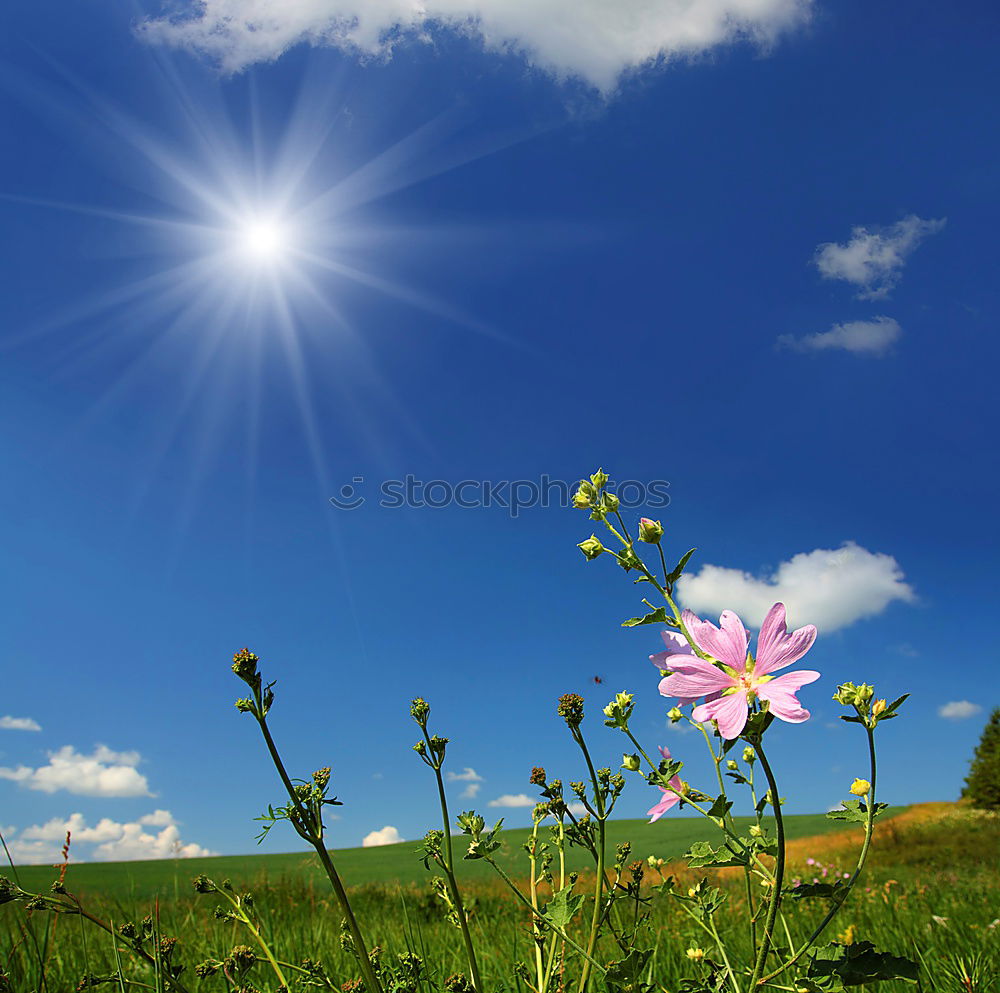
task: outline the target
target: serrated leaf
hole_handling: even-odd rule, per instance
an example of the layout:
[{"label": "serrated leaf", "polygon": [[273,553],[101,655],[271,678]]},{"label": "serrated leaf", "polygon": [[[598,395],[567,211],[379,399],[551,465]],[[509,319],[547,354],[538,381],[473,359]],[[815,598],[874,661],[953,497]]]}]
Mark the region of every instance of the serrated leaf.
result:
[{"label": "serrated leaf", "polygon": [[721,794],[715,798],[711,807],[708,812],[710,817],[723,818],[726,816],[733,805],[732,801],[728,801],[724,794]]},{"label": "serrated leaf", "polygon": [[585,899],[583,895],[572,896],[573,886],[569,885],[558,891],[542,910],[542,916],[554,927],[561,931],[565,930],[582,905]]},{"label": "serrated leaf", "polygon": [[808,977],[814,979],[836,976],[846,986],[857,986],[885,980],[902,979],[916,982],[918,978],[918,965],[903,957],[877,951],[871,942],[861,941],[846,945],[832,943],[816,950],[808,970]]},{"label": "serrated leaf", "polygon": [[652,953],[652,949],[642,949],[632,948],[624,958],[610,963],[604,976],[605,982],[609,990],[617,991],[624,990],[634,990],[638,988],[638,980],[645,968]]},{"label": "serrated leaf", "polygon": [[692,844],[685,856],[690,867],[694,868],[703,867],[712,867],[716,868],[742,866],[748,864],[748,856],[744,853],[736,853],[725,847],[714,849],[710,843],[705,841],[700,841]]},{"label": "serrated leaf", "polygon": [[[842,801],[842,807],[828,812],[826,816],[830,819],[855,823],[866,823],[868,815],[868,805],[859,798],[852,797]],[[874,817],[878,817],[881,812],[889,806],[885,803],[876,803],[874,807]]]},{"label": "serrated leaf", "polygon": [[656,607],[649,613],[642,616],[631,618],[623,622],[621,626],[626,627],[631,627],[649,624],[666,624],[668,621],[665,607]]},{"label": "serrated leaf", "polygon": [[832,883],[821,882],[817,883],[802,883],[784,890],[790,897],[797,900],[815,898],[840,899],[845,887],[845,881],[837,880]]}]

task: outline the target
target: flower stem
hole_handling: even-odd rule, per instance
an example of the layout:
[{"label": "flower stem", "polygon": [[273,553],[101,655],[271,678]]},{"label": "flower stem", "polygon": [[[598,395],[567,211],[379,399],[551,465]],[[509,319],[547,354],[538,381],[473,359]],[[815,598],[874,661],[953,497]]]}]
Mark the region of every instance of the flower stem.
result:
[{"label": "flower stem", "polygon": [[[463,937],[473,987],[476,993],[484,993],[474,946],[468,924],[468,921],[454,869],[454,861],[450,825],[450,821],[440,763],[433,765],[438,787],[442,816],[445,847],[445,870],[453,903]],[[428,734],[424,728],[425,739]]]},{"label": "flower stem", "polygon": [[758,738],[753,744],[768,782],[773,810],[775,815],[777,839],[777,853],[775,870],[767,916],[750,983],[751,990],[756,986],[763,972],[771,945],[773,932],[780,903],[786,855],[784,827],[780,800],[776,781],[761,744]]},{"label": "flower stem", "polygon": [[842,891],[841,895],[801,947],[788,961],[772,972],[760,979],[760,984],[768,982],[782,973],[806,953],[839,911],[860,876],[868,856],[873,835],[875,812],[876,760],[873,730],[868,726],[867,731],[869,748],[871,788],[868,797],[868,809],[865,827],[865,837],[855,870]]},{"label": "flower stem", "polygon": [[331,883],[345,918],[366,987],[374,993],[383,993],[382,987],[375,972],[359,925],[351,907],[346,891],[323,841],[321,824],[315,826],[301,802],[288,775],[264,717],[260,715],[257,720],[273,763],[289,797],[300,819],[306,838],[313,847]]}]

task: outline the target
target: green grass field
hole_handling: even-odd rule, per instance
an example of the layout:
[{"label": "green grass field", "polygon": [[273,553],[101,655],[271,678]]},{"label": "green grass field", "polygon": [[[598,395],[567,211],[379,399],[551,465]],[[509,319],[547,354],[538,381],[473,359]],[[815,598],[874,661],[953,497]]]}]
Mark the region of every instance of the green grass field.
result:
[{"label": "green grass field", "polygon": [[[264,880],[313,881],[319,884],[325,879],[312,853],[272,854],[261,854],[169,861],[73,864],[69,874],[74,890],[84,893],[98,893],[118,899],[148,900],[155,896],[174,896],[188,889],[191,879],[200,873],[219,880],[230,878],[235,885],[259,884]],[[333,856],[347,886],[376,883],[409,885],[424,882],[429,875],[417,858],[418,841],[406,841],[397,845],[336,850]],[[650,824],[643,820],[621,820],[608,822],[609,846],[630,839],[635,859],[652,855],[669,860],[681,856],[692,843],[711,836],[702,817],[677,817]],[[504,831],[505,846],[498,860],[514,876],[524,874],[524,859],[521,846],[531,833],[527,828]],[[839,824],[821,815],[795,815],[785,818],[788,838],[799,838],[837,830]],[[51,867],[35,866],[17,870],[26,889],[46,889],[56,874]],[[460,868],[462,878],[472,881],[492,879],[493,873],[485,863],[463,861]],[[571,870],[588,867],[587,857],[578,849],[570,849],[566,859]],[[753,822],[749,817],[736,820],[743,831]],[[462,852],[463,839],[455,839]],[[902,812],[902,806],[885,814]]]},{"label": "green grass field", "polygon": [[[942,804],[901,809],[879,824],[869,868],[823,941],[874,941],[879,948],[920,962],[920,985],[892,980],[869,988],[889,993],[999,993],[1000,982],[1000,817]],[[212,911],[223,902],[218,894],[195,895],[189,883],[196,872],[231,876],[238,889],[251,884],[266,935],[290,969],[307,957],[321,960],[336,987],[357,977],[357,966],[340,945],[340,915],[327,884],[305,855],[266,855],[163,863],[72,865],[66,882],[90,910],[117,924],[156,914],[162,934],[179,936],[176,958],[188,965],[183,977],[190,993],[220,993],[231,988],[220,975],[199,980],[192,967],[205,959],[225,956],[235,944],[255,944],[243,926],[217,919]],[[465,969],[458,931],[443,920],[440,904],[430,893],[412,842],[385,848],[348,850],[336,856],[353,888],[352,901],[372,943],[378,943],[387,958],[412,950],[426,959],[427,973],[409,993],[440,993],[446,976]],[[78,918],[26,911],[21,903],[0,906],[0,963],[9,975],[12,993],[59,993],[74,990],[82,975],[115,976],[117,951],[109,936]],[[526,910],[480,868],[466,865],[467,895],[487,993],[532,993],[514,971],[514,962],[531,962],[532,948]],[[681,979],[697,973],[686,952],[707,942],[672,897],[650,891],[648,941],[655,949],[649,972],[653,993],[679,993]],[[806,880],[827,870],[832,878],[853,866],[859,833],[833,832],[826,817],[792,817],[790,826],[789,876]],[[651,826],[639,821],[615,822],[613,842],[631,834],[634,856],[679,854],[691,841],[707,837],[701,820],[677,819]],[[721,871],[711,878],[727,897],[716,919],[734,955],[745,954],[745,895],[740,870]],[[825,910],[825,901],[785,900],[789,939],[798,944]],[[122,974],[130,981],[108,987],[118,992],[156,988],[149,970],[119,946]],[[21,882],[47,889],[54,871],[45,867],[21,871]],[[251,975],[253,989],[275,991],[274,977],[260,961]],[[513,869],[524,863],[515,849],[526,832],[510,831],[504,859]],[[704,873],[708,870],[684,870],[681,889]],[[602,938],[602,961],[614,958],[614,946]]]}]

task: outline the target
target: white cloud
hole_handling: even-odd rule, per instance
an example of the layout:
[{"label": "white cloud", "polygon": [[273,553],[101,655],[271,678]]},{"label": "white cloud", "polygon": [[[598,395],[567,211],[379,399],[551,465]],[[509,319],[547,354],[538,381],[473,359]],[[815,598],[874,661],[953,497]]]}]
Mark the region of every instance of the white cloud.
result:
[{"label": "white cloud", "polygon": [[389,57],[396,46],[408,41],[433,42],[436,31],[446,30],[478,40],[487,51],[520,56],[530,64],[559,78],[578,77],[603,91],[611,91],[623,72],[667,60],[700,55],[717,46],[745,40],[765,47],[783,32],[804,22],[811,8],[811,0],[686,0],[666,3],[650,0],[363,0],[188,0],[178,14],[142,21],[138,33],[147,40],[189,48],[217,60],[225,71],[238,71],[256,62],[273,60],[299,43],[340,48],[362,58]]},{"label": "white cloud", "polygon": [[574,802],[567,805],[567,809],[577,817],[582,817],[588,813],[587,809],[582,802]]},{"label": "white cloud", "polygon": [[877,356],[885,355],[902,334],[902,329],[894,319],[882,315],[869,320],[860,320],[835,325],[828,331],[815,333],[799,337],[784,334],[778,338],[778,345],[802,352],[837,350],[847,351],[858,355]]},{"label": "white cloud", "polygon": [[462,799],[472,799],[476,797],[480,791],[481,785],[485,780],[470,767],[466,767],[463,772],[457,773],[450,771],[446,771],[446,780],[449,782],[466,782],[466,786],[458,796]]},{"label": "white cloud", "polygon": [[859,288],[858,297],[862,299],[875,299],[885,297],[898,282],[907,258],[926,236],[937,232],[945,225],[946,219],[924,220],[913,214],[891,226],[871,229],[860,226],[853,228],[850,241],[845,244],[827,243],[818,246],[814,262],[824,278],[846,280]]},{"label": "white cloud", "polygon": [[[67,819],[54,818],[40,825],[32,825],[22,830],[11,847],[13,857],[23,862],[51,862],[60,858],[60,849],[68,831],[71,837],[70,857],[87,860],[110,861],[205,857],[216,853],[197,844],[183,842],[177,822],[169,811],[157,810],[132,822],[119,822],[104,817],[90,827],[81,813],[73,813]],[[159,827],[159,832],[149,833],[143,829],[148,826]]]},{"label": "white cloud", "polygon": [[798,554],[779,565],[773,573],[759,577],[737,569],[706,565],[697,573],[684,576],[679,582],[679,594],[685,606],[714,620],[723,609],[733,609],[747,623],[758,626],[773,603],[780,601],[786,605],[790,628],[814,623],[822,633],[845,627],[861,619],[879,614],[893,601],[914,602],[915,595],[896,560],[890,555],[870,552],[853,542],[848,542],[838,549],[819,549]]},{"label": "white cloud", "polygon": [[943,718],[951,720],[961,720],[970,718],[980,713],[983,710],[981,706],[969,701],[961,700],[946,703],[939,708],[938,715]]},{"label": "white cloud", "polygon": [[493,807],[516,808],[533,808],[539,801],[528,796],[527,794],[504,794],[494,799],[489,801],[488,806]]},{"label": "white cloud", "polygon": [[374,830],[369,833],[362,839],[362,847],[373,847],[396,844],[404,841],[397,828],[391,825],[387,825],[379,830]]},{"label": "white cloud", "polygon": [[33,719],[28,717],[15,717],[9,716],[0,716],[0,729],[13,730],[33,731],[37,732],[42,730],[40,725]]},{"label": "white cloud", "polygon": [[23,765],[16,768],[0,767],[0,779],[11,780],[31,789],[51,793],[62,790],[78,795],[108,797],[151,796],[146,778],[135,769],[142,759],[138,752],[117,752],[99,744],[91,755],[76,752],[72,746],[67,745],[54,752],[50,752],[48,764],[34,769]]}]

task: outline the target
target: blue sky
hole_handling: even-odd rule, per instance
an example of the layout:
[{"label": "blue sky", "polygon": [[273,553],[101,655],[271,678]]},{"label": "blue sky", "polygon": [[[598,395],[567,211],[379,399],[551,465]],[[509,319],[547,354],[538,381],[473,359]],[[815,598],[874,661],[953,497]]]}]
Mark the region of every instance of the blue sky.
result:
[{"label": "blue sky", "polygon": [[[670,555],[698,546],[684,598],[707,617],[730,605],[755,624],[771,599],[784,598],[792,626],[816,622],[821,636],[806,661],[824,676],[800,694],[813,719],[773,731],[776,766],[793,812],[827,810],[863,770],[863,740],[838,721],[830,695],[842,679],[872,680],[884,696],[912,692],[905,717],[884,727],[882,798],[896,802],[954,799],[997,688],[993,587],[995,508],[996,231],[1000,225],[995,44],[1000,18],[992,4],[759,2],[741,37],[728,36],[725,16],[747,5],[711,0],[636,25],[609,12],[559,34],[562,0],[536,21],[504,2],[428,4],[433,23],[401,24],[378,2],[347,32],[330,31],[331,14],[351,14],[351,0],[288,3],[267,32],[212,31],[242,0],[217,0],[164,23],[159,9],[46,0],[0,12],[2,290],[0,294],[4,697],[0,725],[0,822],[20,858],[47,861],[70,825],[79,859],[254,850],[252,817],[280,795],[251,722],[233,711],[232,651],[249,644],[279,684],[273,726],[297,774],[330,763],[342,807],[330,842],[353,846],[374,830],[412,840],[435,823],[433,787],[413,753],[408,701],[419,693],[433,704],[433,727],[452,741],[453,800],[523,824],[527,808],[488,804],[525,793],[532,764],[573,780],[579,766],[553,710],[561,692],[586,695],[595,752],[615,766],[622,744],[595,716],[618,689],[637,693],[640,737],[687,760],[693,783],[709,786],[698,739],[669,730],[647,656],[661,647],[655,628],[621,629],[641,595],[607,559],[585,564],[574,544],[591,534],[586,515],[561,507],[381,508],[382,480],[574,480],[603,464],[618,479],[669,481],[670,507],[659,510]],[[620,813],[639,817],[656,798],[636,780]],[[357,477],[362,507],[338,511],[327,499]],[[291,834],[268,840],[271,850],[295,849]],[[483,30],[454,28],[474,12]]]}]

